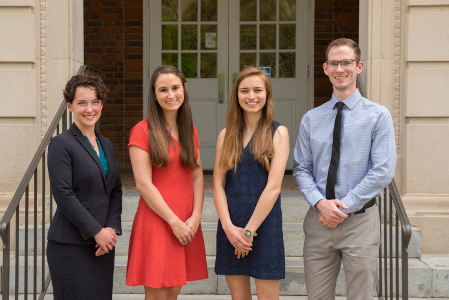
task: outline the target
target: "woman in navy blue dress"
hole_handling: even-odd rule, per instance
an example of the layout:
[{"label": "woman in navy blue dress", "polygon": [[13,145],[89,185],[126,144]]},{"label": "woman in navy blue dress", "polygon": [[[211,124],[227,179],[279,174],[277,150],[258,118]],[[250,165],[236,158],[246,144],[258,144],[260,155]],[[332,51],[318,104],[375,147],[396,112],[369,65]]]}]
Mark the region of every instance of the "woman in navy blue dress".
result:
[{"label": "woman in navy blue dress", "polygon": [[271,84],[265,72],[257,68],[249,68],[242,71],[237,78],[232,93],[228,111],[226,128],[218,135],[213,180],[213,195],[219,218],[217,233],[217,248],[215,272],[220,275],[225,275],[233,300],[251,300],[250,277],[255,278],[258,299],[279,299],[279,291],[280,279],[285,279],[285,260],[283,240],[280,195],[281,186],[289,151],[289,140],[287,128],[273,121],[274,108]]}]

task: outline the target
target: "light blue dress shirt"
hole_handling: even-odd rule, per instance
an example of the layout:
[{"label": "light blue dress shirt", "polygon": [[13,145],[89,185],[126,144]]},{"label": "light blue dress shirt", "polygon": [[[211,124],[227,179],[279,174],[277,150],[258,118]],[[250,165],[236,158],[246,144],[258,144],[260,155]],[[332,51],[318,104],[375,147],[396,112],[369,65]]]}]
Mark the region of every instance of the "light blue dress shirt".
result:
[{"label": "light blue dress shirt", "polygon": [[[358,211],[371,199],[380,195],[382,190],[390,183],[394,175],[396,160],[396,151],[394,129],[391,116],[388,109],[361,96],[357,89],[353,94],[343,100],[341,140],[340,153],[340,159],[335,190],[336,197],[348,206],[348,209],[339,208],[341,211],[347,214]],[[334,123],[337,112],[336,104],[339,100],[333,95],[331,100],[320,106],[307,112],[302,119],[294,153],[294,166],[293,175],[299,189],[304,195],[309,204],[315,208],[315,204],[321,199],[325,199],[328,170],[331,159]]]}]

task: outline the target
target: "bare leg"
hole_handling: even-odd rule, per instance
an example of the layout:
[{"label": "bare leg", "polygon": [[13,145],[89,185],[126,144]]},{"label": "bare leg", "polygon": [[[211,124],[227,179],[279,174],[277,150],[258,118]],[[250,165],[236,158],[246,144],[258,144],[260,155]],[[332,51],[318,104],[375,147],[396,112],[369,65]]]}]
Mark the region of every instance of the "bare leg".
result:
[{"label": "bare leg", "polygon": [[235,275],[231,276],[226,276],[226,279],[232,296],[232,300],[251,300],[252,298],[251,293],[250,282],[250,278],[249,276],[239,275]]},{"label": "bare leg", "polygon": [[255,279],[255,281],[257,292],[258,300],[279,300],[279,298],[280,280],[267,280]]},{"label": "bare leg", "polygon": [[149,287],[145,287],[145,300],[176,300],[178,295],[179,295],[181,288],[181,286],[178,286],[174,287],[163,287],[159,289],[157,289]]}]

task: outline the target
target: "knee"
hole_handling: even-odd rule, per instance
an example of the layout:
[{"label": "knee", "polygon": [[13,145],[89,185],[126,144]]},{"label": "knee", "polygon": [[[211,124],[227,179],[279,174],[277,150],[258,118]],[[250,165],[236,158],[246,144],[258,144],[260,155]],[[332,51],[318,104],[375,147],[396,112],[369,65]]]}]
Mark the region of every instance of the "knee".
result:
[{"label": "knee", "polygon": [[252,300],[252,298],[251,294],[247,295],[249,294],[236,292],[231,292],[232,300]]},{"label": "knee", "polygon": [[168,299],[177,299],[177,297],[179,294],[181,290],[181,286],[175,286],[177,287],[173,287],[169,288],[168,293]]}]

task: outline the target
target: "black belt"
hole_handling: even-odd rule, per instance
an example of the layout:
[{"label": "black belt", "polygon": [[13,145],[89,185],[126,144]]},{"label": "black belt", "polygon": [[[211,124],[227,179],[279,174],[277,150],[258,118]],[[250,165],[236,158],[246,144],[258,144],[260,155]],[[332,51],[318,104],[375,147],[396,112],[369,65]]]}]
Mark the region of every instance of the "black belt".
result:
[{"label": "black belt", "polygon": [[375,205],[376,203],[376,199],[374,198],[372,199],[363,206],[363,208],[358,211],[357,211],[352,214],[359,214],[364,213],[366,209]]}]

